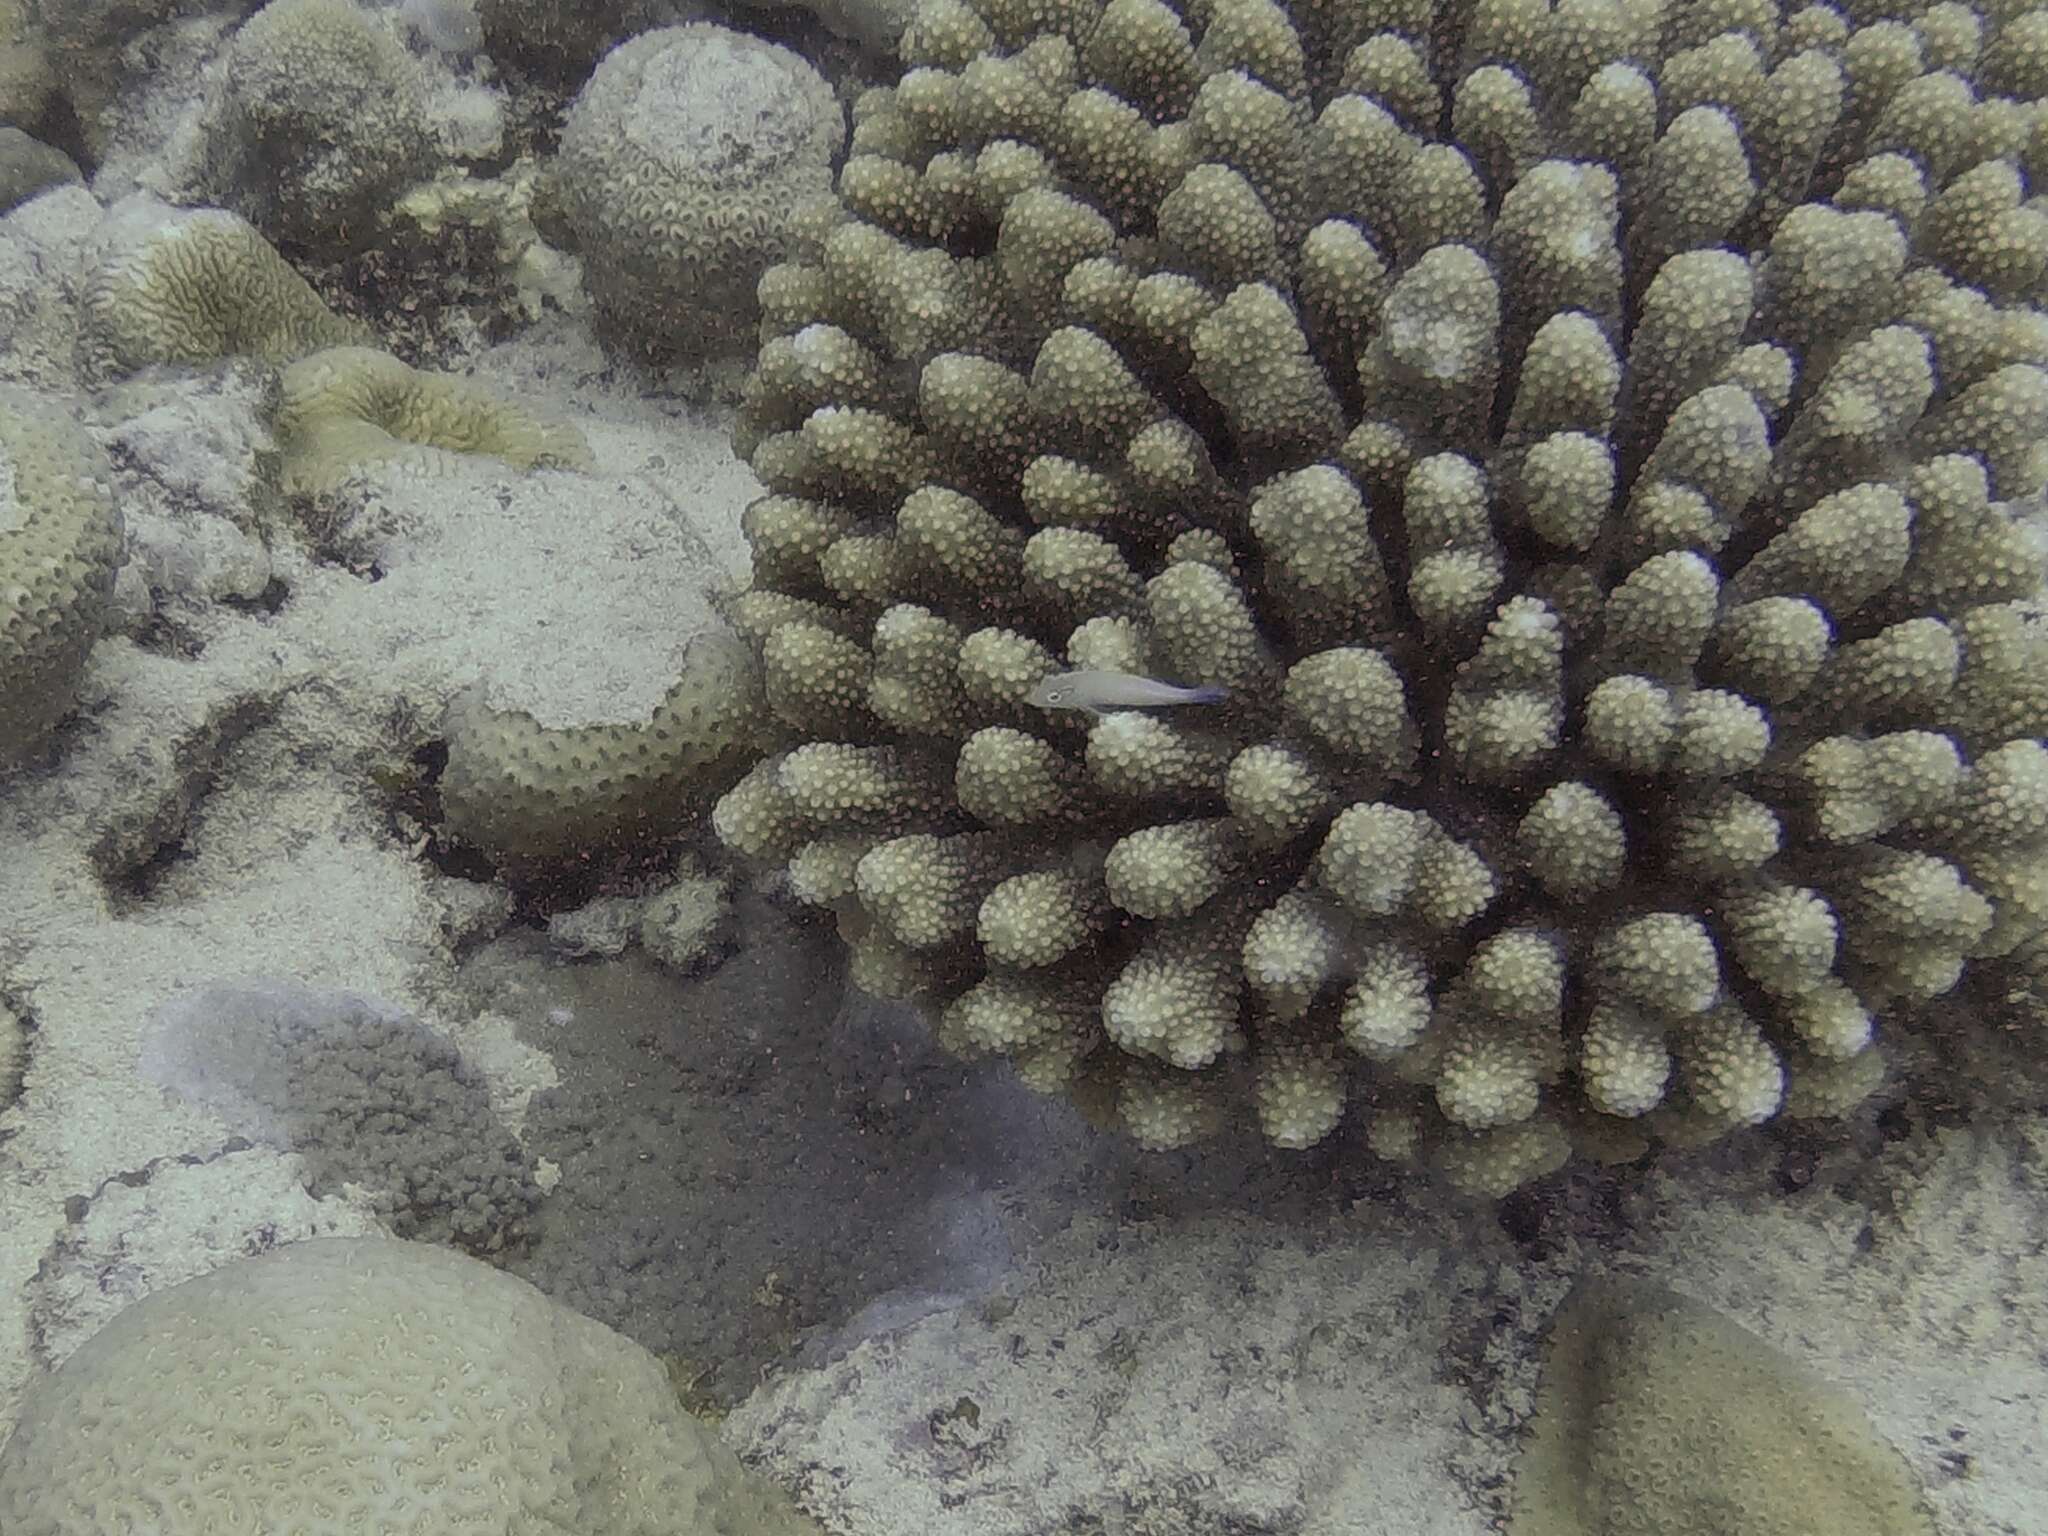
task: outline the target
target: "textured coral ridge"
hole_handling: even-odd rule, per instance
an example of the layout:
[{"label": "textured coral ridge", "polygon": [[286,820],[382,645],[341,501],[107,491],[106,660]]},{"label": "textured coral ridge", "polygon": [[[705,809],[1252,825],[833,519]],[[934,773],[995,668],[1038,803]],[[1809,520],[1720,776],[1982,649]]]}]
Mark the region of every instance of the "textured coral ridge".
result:
[{"label": "textured coral ridge", "polygon": [[[901,82],[863,96],[835,201],[811,212],[805,248],[763,278],[764,337],[740,441],[770,492],[748,515],[756,579],[739,618],[762,647],[770,703],[802,743],[760,764],[717,811],[730,844],[785,861],[801,896],[837,907],[863,986],[923,1000],[955,1047],[1008,1054],[1034,1086],[1069,1090],[1155,1147],[1189,1142],[1246,1104],[1275,1143],[1311,1145],[1360,1104],[1376,1152],[1431,1162],[1467,1190],[1499,1193],[1583,1150],[1610,1153],[1854,1105],[1883,1075],[1874,1035],[2043,927],[2048,663],[2030,616],[2041,556],[2025,521],[2048,473],[2048,216],[2027,194],[2047,162],[2048,13],[2009,4],[1779,8],[1766,0],[1273,4],[1266,0],[928,0],[904,38]],[[1029,708],[1034,681],[1067,665],[1224,685],[1225,707],[1093,718]]]},{"label": "textured coral ridge", "polygon": [[432,1536],[458,1531],[642,1536],[819,1536],[819,1528],[744,1468],[711,1430],[680,1411],[661,1363],[639,1346],[484,1263],[428,1244],[341,1238],[297,1243],[159,1291],[125,1309],[26,1395],[18,1428],[0,1451],[0,1521],[11,1536],[127,1531],[192,1536],[231,1531],[362,1532]]}]

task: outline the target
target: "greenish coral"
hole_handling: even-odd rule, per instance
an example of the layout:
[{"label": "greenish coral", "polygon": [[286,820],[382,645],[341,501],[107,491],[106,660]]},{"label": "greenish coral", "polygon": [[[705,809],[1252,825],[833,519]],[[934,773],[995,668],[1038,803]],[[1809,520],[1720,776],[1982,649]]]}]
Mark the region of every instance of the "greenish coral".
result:
[{"label": "greenish coral", "polygon": [[283,370],[277,429],[283,453],[281,484],[292,495],[331,491],[352,476],[380,463],[430,473],[445,465],[448,455],[482,455],[499,459],[515,468],[550,467],[585,468],[592,462],[582,436],[574,427],[540,418],[486,388],[457,377],[413,369],[387,353],[372,348],[344,346],[325,349],[295,361]]},{"label": "greenish coral", "polygon": [[0,769],[19,763],[39,748],[51,728],[70,706],[89,651],[101,633],[123,545],[123,526],[106,457],[65,407],[24,389],[0,386]]},{"label": "greenish coral", "polygon": [[227,356],[247,355],[278,364],[323,347],[364,344],[372,339],[366,327],[338,316],[245,218],[222,210],[178,211],[145,196],[116,205],[101,236],[101,250],[83,290],[78,350],[81,368],[95,381],[119,377],[153,364],[205,365]]},{"label": "greenish coral", "polygon": [[793,206],[829,191],[831,161],[844,137],[844,116],[829,86],[805,60],[781,47],[709,23],[648,31],[608,53],[568,111],[552,176],[563,227],[583,257],[585,286],[610,337],[625,349],[660,357],[728,350],[745,337],[756,310],[754,292],[762,270],[789,250]]},{"label": "greenish coral", "polygon": [[426,120],[424,84],[414,61],[390,30],[376,24],[353,0],[272,0],[241,25],[227,49],[224,71],[207,106],[204,127],[207,184],[224,205],[247,217],[275,241],[343,249],[369,241],[400,192],[432,171],[432,137]]},{"label": "greenish coral", "polygon": [[517,467],[588,467],[590,455],[580,432],[566,423],[545,420],[484,387],[458,377],[419,370],[368,344],[375,338],[364,325],[337,315],[246,219],[223,210],[175,211],[144,196],[121,204],[109,218],[98,260],[85,286],[78,349],[82,369],[97,380],[116,378],[154,364],[206,366],[240,354],[282,367],[276,423],[282,451],[281,481],[294,495],[327,492],[374,463],[430,472],[445,465],[447,454],[485,454]]},{"label": "greenish coral", "polygon": [[[799,248],[760,282],[763,341],[737,438],[771,493],[748,518],[757,585],[736,610],[764,653],[769,708],[804,744],[764,761],[721,803],[715,824],[736,849],[787,863],[798,895],[836,909],[860,985],[919,999],[957,1049],[999,1053],[1163,1147],[1246,1117],[1284,1146],[1312,1142],[1361,1109],[1370,1146],[1489,1194],[1634,1137],[1688,1145],[1785,1114],[1844,1113],[1880,1078],[1877,1036],[1912,1029],[1920,1003],[2029,942],[2048,919],[2048,660],[2033,615],[2043,562],[2029,507],[2048,481],[2036,104],[2001,92],[2032,77],[2033,24],[2005,6],[1930,31],[1762,6],[1318,5],[930,1],[903,35],[901,81],[860,97],[836,207],[808,212]],[[1226,687],[1225,706],[1092,721],[1032,708],[1032,686],[1071,665]]]},{"label": "greenish coral", "polygon": [[732,783],[746,754],[758,746],[754,734],[760,708],[758,665],[749,649],[724,632],[712,631],[688,645],[678,680],[647,721],[575,727],[545,726],[526,711],[494,709],[475,692],[456,702],[444,726],[449,758],[439,786],[449,831],[504,861],[542,863],[625,840],[665,836]]},{"label": "greenish coral", "polygon": [[1934,1527],[1905,1464],[1851,1399],[1716,1311],[1661,1287],[1621,1280],[1590,1280],[1576,1288],[1554,1317],[1531,1441],[1517,1474],[1510,1536],[1726,1536],[1931,1536]]}]

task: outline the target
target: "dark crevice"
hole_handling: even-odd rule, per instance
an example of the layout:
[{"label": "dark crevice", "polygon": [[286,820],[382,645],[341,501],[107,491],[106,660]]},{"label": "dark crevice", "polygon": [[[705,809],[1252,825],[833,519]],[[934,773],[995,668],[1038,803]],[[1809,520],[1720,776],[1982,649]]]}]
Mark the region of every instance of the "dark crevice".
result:
[{"label": "dark crevice", "polygon": [[147,803],[116,810],[91,851],[90,859],[116,914],[131,912],[148,903],[168,872],[194,856],[186,841],[193,814],[214,786],[221,762],[233,747],[277,713],[278,701],[267,698],[246,700],[215,719],[191,730],[172,750],[172,763],[154,787],[154,797]]}]

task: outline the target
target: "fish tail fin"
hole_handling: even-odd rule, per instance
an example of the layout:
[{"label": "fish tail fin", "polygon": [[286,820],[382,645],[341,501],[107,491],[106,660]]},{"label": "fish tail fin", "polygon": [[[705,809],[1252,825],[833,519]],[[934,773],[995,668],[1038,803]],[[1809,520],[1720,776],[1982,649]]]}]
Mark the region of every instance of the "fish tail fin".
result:
[{"label": "fish tail fin", "polygon": [[1221,685],[1200,685],[1190,689],[1190,696],[1187,702],[1195,704],[1221,704],[1229,699],[1229,690]]}]

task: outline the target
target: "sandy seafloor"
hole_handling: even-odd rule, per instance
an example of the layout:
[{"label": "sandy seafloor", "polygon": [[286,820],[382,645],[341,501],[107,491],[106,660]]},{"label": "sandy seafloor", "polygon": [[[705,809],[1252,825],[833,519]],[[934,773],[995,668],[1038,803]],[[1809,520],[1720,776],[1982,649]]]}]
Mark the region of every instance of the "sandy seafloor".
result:
[{"label": "sandy seafloor", "polygon": [[[726,447],[720,416],[659,396],[605,360],[572,303],[512,343],[468,348],[456,366],[582,428],[597,469],[520,475],[484,461],[436,478],[377,477],[354,524],[316,536],[262,497],[261,369],[163,375],[78,404],[115,464],[130,533],[118,634],[102,642],[52,757],[0,784],[0,996],[32,1026],[23,1097],[0,1120],[0,1435],[24,1388],[128,1301],[233,1258],[311,1235],[380,1231],[372,1191],[325,1187],[279,1136],[193,1106],[141,1076],[137,1056],[151,1012],[188,989],[270,978],[361,992],[410,1011],[458,1044],[489,1081],[492,1114],[521,1138],[548,1188],[512,1270],[678,1361],[737,1449],[843,1536],[1007,1536],[1049,1532],[1465,1536],[1498,1528],[1546,1316],[1578,1275],[1604,1270],[1662,1281],[1713,1305],[1852,1391],[1923,1482],[1943,1536],[2034,1536],[2048,1514],[2048,1126],[2035,1117],[1888,1135],[1876,1112],[1798,1172],[1759,1139],[1658,1168],[1557,1181],[1495,1213],[1384,1177],[1350,1139],[1289,1158],[1243,1142],[1168,1157],[1137,1154],[992,1071],[947,1061],[905,1011],[847,994],[832,935],[740,871],[728,959],[707,975],[680,977],[639,954],[571,956],[380,788],[395,740],[417,740],[464,687],[560,721],[644,717],[708,612],[706,594],[744,569],[738,514],[756,487]],[[41,383],[98,209],[74,188],[0,219],[1,376]]]}]

